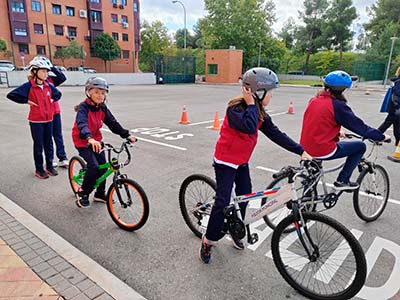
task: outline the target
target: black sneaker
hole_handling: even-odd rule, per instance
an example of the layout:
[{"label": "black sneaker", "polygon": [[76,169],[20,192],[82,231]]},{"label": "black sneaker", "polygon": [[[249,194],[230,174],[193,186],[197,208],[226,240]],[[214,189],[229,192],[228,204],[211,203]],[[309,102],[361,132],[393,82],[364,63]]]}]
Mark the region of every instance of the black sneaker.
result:
[{"label": "black sneaker", "polygon": [[51,169],[47,168],[46,171],[47,174],[51,176],[57,176],[58,174],[58,173],[55,168],[52,167]]},{"label": "black sneaker", "polygon": [[235,248],[239,250],[244,250],[245,248],[244,244],[242,240],[236,240],[232,238],[232,243]]},{"label": "black sneaker", "polygon": [[338,191],[351,191],[355,190],[359,188],[359,184],[354,182],[349,182],[345,183],[343,182],[335,181],[334,184],[334,189]]},{"label": "black sneaker", "polygon": [[204,240],[204,236],[201,243],[201,246],[199,252],[199,257],[202,262],[206,264],[207,264],[210,262],[211,258],[211,248],[214,246],[207,244]]},{"label": "black sneaker", "polygon": [[81,208],[86,208],[90,207],[89,195],[86,194],[85,195],[81,189],[77,194],[78,198],[76,201],[76,205]]},{"label": "black sneaker", "polygon": [[107,199],[104,191],[96,191],[94,195],[93,200],[97,202],[106,203],[107,201]]},{"label": "black sneaker", "polygon": [[35,176],[41,179],[45,179],[49,178],[49,175],[44,171],[40,171],[36,170],[35,172]]}]

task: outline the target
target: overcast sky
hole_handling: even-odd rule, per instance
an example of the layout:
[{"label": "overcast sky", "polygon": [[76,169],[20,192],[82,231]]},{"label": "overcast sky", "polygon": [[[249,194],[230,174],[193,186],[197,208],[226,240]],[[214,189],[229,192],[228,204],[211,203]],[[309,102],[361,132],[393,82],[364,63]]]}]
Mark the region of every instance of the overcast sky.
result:
[{"label": "overcast sky", "polygon": [[[171,33],[176,31],[176,30],[184,27],[184,14],[182,5],[178,3],[173,4],[171,0],[141,0],[141,21],[145,20],[151,23],[152,22],[157,20],[162,21]],[[303,1],[299,0],[273,0],[275,4],[276,8],[275,12],[277,21],[273,27],[273,30],[277,32],[281,30],[283,24],[286,22],[289,17],[293,17],[295,20],[298,19],[298,11],[303,9]],[[187,21],[186,21],[188,30],[192,30],[194,24],[196,24],[197,20],[205,16],[204,4],[202,0],[179,0],[185,5]],[[368,19],[366,11],[366,7],[371,5],[377,1],[374,0],[353,0],[353,4],[356,8],[362,24],[369,20]]]}]

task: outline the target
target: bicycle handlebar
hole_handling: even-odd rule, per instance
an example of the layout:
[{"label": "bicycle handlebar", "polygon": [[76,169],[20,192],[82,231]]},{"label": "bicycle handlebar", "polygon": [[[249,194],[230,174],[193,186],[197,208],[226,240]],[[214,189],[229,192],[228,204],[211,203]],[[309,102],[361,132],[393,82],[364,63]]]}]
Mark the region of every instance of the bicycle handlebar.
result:
[{"label": "bicycle handlebar", "polygon": [[128,147],[130,148],[133,147],[132,143],[128,140],[124,140],[126,141],[123,141],[120,148],[118,149],[116,148],[112,145],[108,143],[103,143],[102,141],[102,150],[100,151],[107,151],[108,153],[108,161],[112,164],[111,151],[119,155],[121,153],[125,151],[127,154],[127,158],[125,162],[123,163],[119,163],[120,168],[121,167],[126,166],[131,162],[131,155],[129,150]]},{"label": "bicycle handlebar", "polygon": [[[390,138],[382,141],[377,141],[370,139],[368,139],[368,141],[374,144],[378,145],[382,145],[382,143],[391,143],[391,139]],[[349,139],[355,138],[363,140],[364,138],[358,135],[354,134],[347,133],[346,132],[345,137]]]}]

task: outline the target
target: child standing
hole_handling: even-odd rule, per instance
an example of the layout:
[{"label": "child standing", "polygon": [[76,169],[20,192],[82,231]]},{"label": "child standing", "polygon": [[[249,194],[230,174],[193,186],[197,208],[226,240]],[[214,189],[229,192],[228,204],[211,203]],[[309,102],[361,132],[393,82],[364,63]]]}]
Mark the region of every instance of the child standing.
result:
[{"label": "child standing", "polygon": [[[35,165],[35,176],[41,179],[45,179],[49,177],[59,175],[53,166],[52,126],[54,112],[53,105],[53,101],[58,101],[61,97],[61,92],[51,84],[47,82],[48,73],[51,68],[40,59],[33,59],[28,66],[30,73],[28,77],[29,81],[8,93],[7,98],[18,103],[30,105],[30,111],[28,117],[33,143],[33,153]],[[43,167],[43,149],[45,154],[45,160],[46,168]]]},{"label": "child standing", "polygon": [[[292,140],[273,123],[270,116],[264,111],[272,97],[271,90],[278,87],[278,79],[275,73],[266,68],[254,68],[247,71],[242,77],[242,95],[229,101],[227,110],[215,149],[213,167],[214,165],[217,186],[215,202],[212,209],[206,233],[202,239],[199,256],[202,262],[209,263],[211,258],[211,249],[222,236],[224,217],[224,208],[229,205],[232,189],[235,183],[235,193],[239,195],[250,193],[252,189],[248,162],[257,142],[259,130],[271,140],[287,150],[297,154],[306,159],[312,158],[303,150],[302,146]],[[234,247],[240,250],[244,250],[244,245],[242,241],[232,239]],[[242,218],[245,216],[246,203],[240,206]]]},{"label": "child standing", "polygon": [[[93,77],[88,79],[85,85],[85,89],[86,99],[75,109],[77,110],[76,119],[72,131],[72,136],[73,142],[80,156],[84,158],[87,164],[87,171],[80,189],[78,193],[78,198],[76,202],[77,206],[82,208],[86,208],[90,206],[89,196],[93,189],[96,181],[104,172],[104,170],[99,170],[98,165],[106,163],[105,153],[101,151],[102,134],[100,130],[103,124],[107,125],[113,133],[120,135],[123,138],[129,139],[132,143],[136,142],[136,138],[130,135],[129,130],[123,128],[115,118],[105,104],[106,96],[109,91],[108,85],[105,79],[98,77]],[[103,181],[94,194],[94,201],[106,203],[105,189],[106,181]],[[87,147],[89,143],[90,147]]]}]

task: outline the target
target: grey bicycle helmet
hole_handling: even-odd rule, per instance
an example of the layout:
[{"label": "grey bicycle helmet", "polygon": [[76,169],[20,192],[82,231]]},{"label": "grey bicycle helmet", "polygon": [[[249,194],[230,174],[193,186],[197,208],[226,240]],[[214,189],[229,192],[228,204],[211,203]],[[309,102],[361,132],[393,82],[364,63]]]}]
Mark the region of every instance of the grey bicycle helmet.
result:
[{"label": "grey bicycle helmet", "polygon": [[105,90],[107,94],[109,91],[109,87],[107,82],[104,78],[98,77],[90,77],[92,78],[88,78],[85,85],[85,91],[86,95],[87,93],[90,89],[97,88],[104,90]]},{"label": "grey bicycle helmet", "polygon": [[[256,96],[259,101],[263,100],[267,92],[275,88],[279,88],[279,81],[277,75],[271,70],[267,68],[256,67],[248,70],[243,74],[242,79],[242,85],[245,87],[250,89],[252,93]],[[262,98],[258,96],[257,92],[261,92],[259,91],[263,92]]]}]

